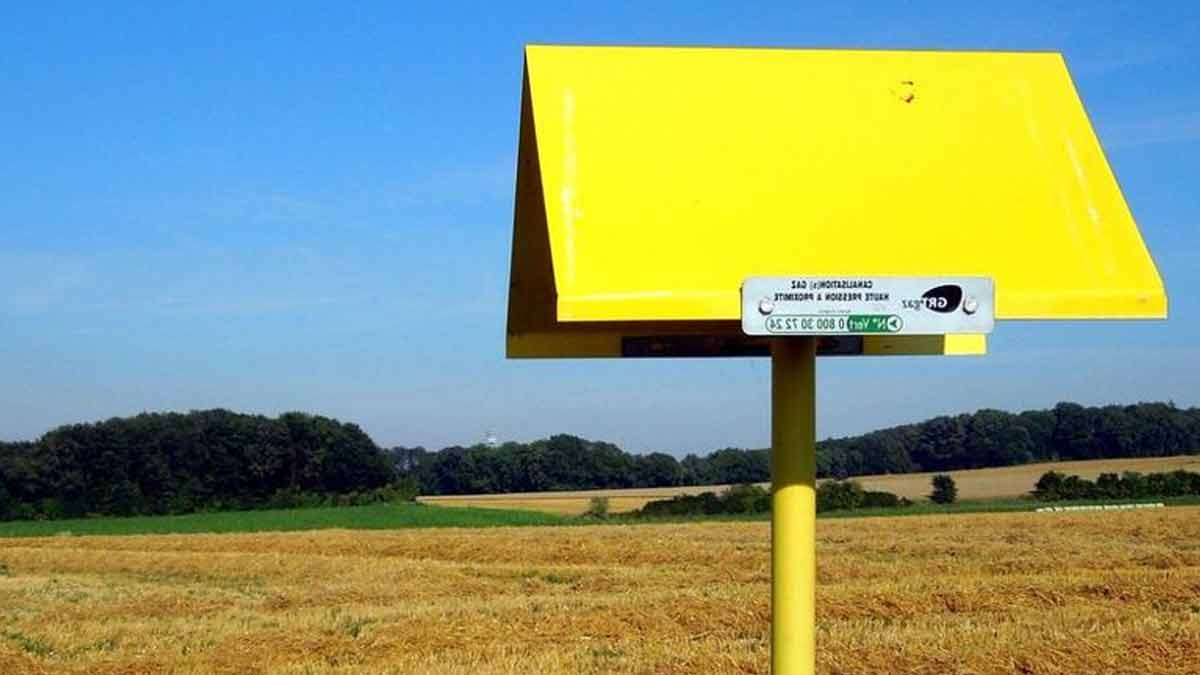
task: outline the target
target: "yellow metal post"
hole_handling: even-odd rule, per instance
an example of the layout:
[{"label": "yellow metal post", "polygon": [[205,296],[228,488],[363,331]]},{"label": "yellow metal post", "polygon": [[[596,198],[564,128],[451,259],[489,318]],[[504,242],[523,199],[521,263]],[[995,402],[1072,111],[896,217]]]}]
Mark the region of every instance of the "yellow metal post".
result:
[{"label": "yellow metal post", "polygon": [[771,651],[773,675],[812,675],[815,671],[815,529],[816,523],[815,382],[816,338],[776,338],[772,345],[772,620]]}]

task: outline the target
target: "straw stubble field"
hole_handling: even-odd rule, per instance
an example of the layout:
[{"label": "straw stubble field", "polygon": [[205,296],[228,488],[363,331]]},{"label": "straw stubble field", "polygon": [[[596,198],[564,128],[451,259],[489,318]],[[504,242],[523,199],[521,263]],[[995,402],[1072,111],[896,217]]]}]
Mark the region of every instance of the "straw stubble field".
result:
[{"label": "straw stubble field", "polygon": [[[0,540],[0,673],[474,673],[765,673],[768,651],[768,525],[751,522],[613,526],[104,537],[64,537]],[[970,515],[913,518],[825,520],[819,523],[819,670],[823,673],[1200,673],[1200,508],[1176,508],[1150,512]]]}]

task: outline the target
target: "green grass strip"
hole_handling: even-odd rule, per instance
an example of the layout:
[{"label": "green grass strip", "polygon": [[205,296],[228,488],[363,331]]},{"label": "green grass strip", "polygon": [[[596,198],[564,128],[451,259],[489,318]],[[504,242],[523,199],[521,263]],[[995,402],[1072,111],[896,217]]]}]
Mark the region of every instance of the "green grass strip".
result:
[{"label": "green grass strip", "polygon": [[488,527],[554,525],[570,523],[571,519],[556,515],[525,511],[476,508],[442,507],[409,503],[396,504],[377,504],[365,506],[218,512],[168,516],[105,517],[63,520],[17,521],[0,523],[0,537],[30,537],[64,535],[105,535],[280,532],[339,528],[348,529],[395,529],[451,527]]}]

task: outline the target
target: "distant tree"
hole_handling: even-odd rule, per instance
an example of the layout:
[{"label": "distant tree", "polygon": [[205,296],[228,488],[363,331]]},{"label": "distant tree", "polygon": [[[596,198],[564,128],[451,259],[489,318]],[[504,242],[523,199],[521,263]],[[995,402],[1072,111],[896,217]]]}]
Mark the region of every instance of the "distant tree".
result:
[{"label": "distant tree", "polygon": [[861,506],[863,508],[893,508],[911,505],[910,501],[900,497],[896,494],[884,491],[864,491]]},{"label": "distant tree", "polygon": [[942,416],[934,418],[922,424],[913,452],[915,466],[921,470],[941,470],[949,468],[961,468],[962,458],[965,454],[966,432],[965,416],[955,417]]},{"label": "distant tree", "polygon": [[418,489],[432,484],[432,466],[438,453],[427,451],[424,447],[418,446],[414,447],[396,446],[386,451],[386,455],[394,473],[397,477],[411,481]]},{"label": "distant tree", "polygon": [[142,511],[143,499],[138,485],[126,478],[118,481],[109,486],[107,498],[100,505],[101,512],[121,516],[136,515]]},{"label": "distant tree", "polygon": [[1121,457],[1133,454],[1135,444],[1134,427],[1133,420],[1127,409],[1119,406],[1108,406],[1101,409],[1095,417],[1095,427],[1093,433],[1093,443],[1096,449],[1095,454],[1100,457]]},{"label": "distant tree", "polygon": [[845,444],[839,439],[831,439],[818,443],[816,456],[817,464],[817,471],[819,476],[842,480],[848,477],[851,473],[848,469]]},{"label": "distant tree", "polygon": [[816,497],[817,512],[857,509],[862,505],[864,497],[863,487],[856,481],[827,481],[818,485]]},{"label": "distant tree", "polygon": [[756,484],[742,484],[730,486],[719,496],[725,507],[724,512],[741,514],[760,513],[770,512],[771,496],[769,491]]},{"label": "distant tree", "polygon": [[1096,480],[1096,489],[1100,497],[1111,499],[1118,499],[1127,498],[1131,496],[1128,492],[1128,487],[1116,473],[1101,473]]},{"label": "distant tree", "polygon": [[1002,411],[985,409],[977,412],[970,417],[965,450],[971,468],[994,466],[1004,466],[1028,462],[1032,457],[1028,444],[1028,432],[1018,425],[1012,415]]},{"label": "distant tree", "polygon": [[634,461],[635,469],[634,484],[639,487],[664,487],[682,485],[683,471],[679,463],[673,456],[663,453],[651,453],[645,455],[637,456]]},{"label": "distant tree", "polygon": [[589,505],[584,514],[586,516],[594,518],[603,519],[608,517],[610,508],[609,497],[598,496],[590,499]]},{"label": "distant tree", "polygon": [[1053,437],[1053,443],[1058,455],[1064,458],[1075,459],[1088,459],[1097,457],[1100,453],[1094,442],[1091,420],[1092,414],[1088,409],[1074,403],[1060,403],[1055,406],[1056,425]]},{"label": "distant tree", "polygon": [[1065,478],[1065,475],[1056,471],[1047,471],[1038,479],[1032,492],[1033,496],[1040,500],[1051,501],[1061,499],[1064,491],[1063,487]]},{"label": "distant tree", "polygon": [[1144,475],[1138,472],[1131,471],[1127,471],[1122,474],[1121,479],[1125,492],[1132,498],[1141,498],[1150,496],[1149,484]]},{"label": "distant tree", "polygon": [[1147,477],[1151,494],[1157,496],[1170,497],[1181,496],[1187,494],[1191,486],[1188,473],[1184,471],[1177,470],[1169,473],[1159,473],[1151,474]]},{"label": "distant tree", "polygon": [[1015,425],[1024,430],[1028,437],[1033,461],[1055,460],[1059,458],[1055,451],[1052,440],[1056,422],[1056,418],[1052,410],[1032,410],[1022,412],[1016,416]]},{"label": "distant tree", "polygon": [[761,482],[770,480],[769,459],[768,453],[762,450],[748,451],[735,448],[726,448],[716,451],[707,457],[712,479],[716,484],[735,484]]},{"label": "distant tree", "polygon": [[873,458],[875,465],[872,469],[872,473],[890,474],[895,473],[911,473],[915,468],[910,453],[906,446],[904,428],[900,428],[867,434],[863,437],[861,443],[861,449],[864,454]]},{"label": "distant tree", "polygon": [[1098,497],[1096,490],[1095,484],[1076,475],[1070,475],[1065,478],[1062,486],[1063,498],[1068,499],[1093,499]]},{"label": "distant tree", "polygon": [[932,489],[929,499],[934,502],[940,504],[949,504],[956,501],[958,492],[956,484],[952,477],[946,474],[939,474],[932,477],[931,481]]},{"label": "distant tree", "polygon": [[708,464],[704,459],[694,454],[688,454],[680,463],[681,472],[682,472],[681,482],[685,485],[707,485],[714,484]]}]

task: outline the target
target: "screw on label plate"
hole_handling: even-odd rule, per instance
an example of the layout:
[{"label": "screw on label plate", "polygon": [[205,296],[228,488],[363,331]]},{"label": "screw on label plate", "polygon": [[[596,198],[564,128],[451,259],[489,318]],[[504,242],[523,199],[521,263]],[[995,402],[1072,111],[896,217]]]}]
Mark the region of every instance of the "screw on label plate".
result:
[{"label": "screw on label plate", "polygon": [[775,309],[775,303],[769,298],[762,298],[758,305],[758,311],[764,315],[770,315]]},{"label": "screw on label plate", "polygon": [[963,312],[969,315],[976,313],[979,309],[979,305],[977,300],[973,298],[967,298],[963,304]]}]

